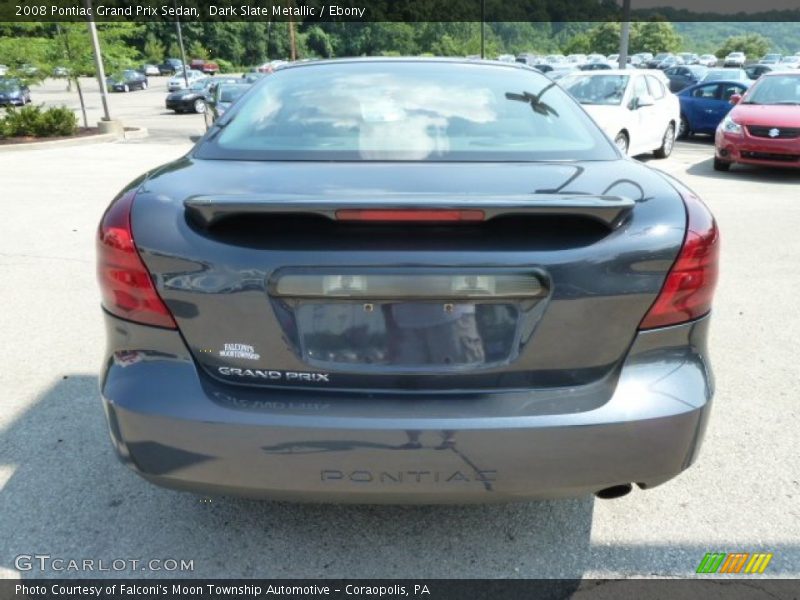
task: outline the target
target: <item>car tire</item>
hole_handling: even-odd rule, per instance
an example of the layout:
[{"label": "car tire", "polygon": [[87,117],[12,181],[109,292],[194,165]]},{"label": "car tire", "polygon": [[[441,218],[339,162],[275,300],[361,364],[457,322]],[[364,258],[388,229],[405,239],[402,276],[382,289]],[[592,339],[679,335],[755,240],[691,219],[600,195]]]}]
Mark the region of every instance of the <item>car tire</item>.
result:
[{"label": "car tire", "polygon": [[201,99],[196,99],[193,104],[193,109],[195,113],[200,114],[205,113],[206,109],[206,102]]},{"label": "car tire", "polygon": [[614,140],[614,143],[623,155],[627,156],[629,148],[629,140],[627,134],[623,132],[617,134]]},{"label": "car tire", "polygon": [[713,167],[715,171],[719,171],[726,172],[730,170],[731,164],[730,162],[720,160],[720,159],[715,156],[714,158]]},{"label": "car tire", "polygon": [[123,92],[127,93],[128,92],[130,91],[130,88],[127,83],[123,87]]},{"label": "car tire", "polygon": [[654,157],[661,159],[668,158],[671,154],[674,147],[675,137],[675,123],[671,121],[666,130],[662,139],[662,145],[654,151]]},{"label": "car tire", "polygon": [[687,139],[691,136],[691,132],[688,121],[684,115],[681,115],[678,130],[677,139]]}]

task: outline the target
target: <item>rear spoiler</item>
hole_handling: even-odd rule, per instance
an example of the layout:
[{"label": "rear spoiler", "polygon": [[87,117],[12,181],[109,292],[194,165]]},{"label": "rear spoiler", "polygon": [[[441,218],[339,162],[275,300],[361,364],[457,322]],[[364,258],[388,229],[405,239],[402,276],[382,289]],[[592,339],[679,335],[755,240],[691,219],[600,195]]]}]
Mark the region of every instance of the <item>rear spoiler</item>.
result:
[{"label": "rear spoiler", "polygon": [[380,199],[347,197],[337,198],[288,194],[276,194],[192,196],[183,201],[187,215],[201,227],[208,228],[221,220],[236,216],[289,215],[315,215],[337,220],[337,212],[348,210],[417,210],[482,211],[484,215],[482,221],[487,221],[499,216],[518,215],[553,215],[580,216],[593,219],[612,229],[618,227],[626,215],[635,205],[635,200],[626,197],[606,195],[570,194],[544,194],[495,196],[466,194],[458,197],[426,194],[381,195]]}]

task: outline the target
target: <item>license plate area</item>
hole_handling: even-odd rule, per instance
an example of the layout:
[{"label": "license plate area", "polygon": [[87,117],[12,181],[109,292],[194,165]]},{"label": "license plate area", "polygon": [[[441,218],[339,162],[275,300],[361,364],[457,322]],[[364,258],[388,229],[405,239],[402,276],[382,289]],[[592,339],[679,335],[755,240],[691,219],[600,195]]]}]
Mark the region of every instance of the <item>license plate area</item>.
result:
[{"label": "license plate area", "polygon": [[345,368],[358,366],[360,370],[429,370],[438,372],[507,363],[512,358],[519,341],[520,308],[513,302],[476,303],[472,302],[425,301],[328,302],[299,301],[293,307],[299,349],[304,362],[326,368]]}]

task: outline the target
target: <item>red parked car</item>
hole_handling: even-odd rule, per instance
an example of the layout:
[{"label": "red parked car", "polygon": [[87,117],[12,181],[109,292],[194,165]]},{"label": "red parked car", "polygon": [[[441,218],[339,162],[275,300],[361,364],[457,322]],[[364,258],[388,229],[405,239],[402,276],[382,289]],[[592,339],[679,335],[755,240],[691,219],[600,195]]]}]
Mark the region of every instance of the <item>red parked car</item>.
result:
[{"label": "red parked car", "polygon": [[772,72],[763,75],[743,96],[733,95],[730,101],[736,105],[721,122],[716,131],[714,168],[719,171],[727,171],[733,163],[800,168],[800,73]]},{"label": "red parked car", "polygon": [[194,70],[200,71],[204,73],[209,75],[213,75],[219,72],[219,68],[218,64],[212,61],[208,61],[203,59],[193,59],[190,64],[190,68]]}]

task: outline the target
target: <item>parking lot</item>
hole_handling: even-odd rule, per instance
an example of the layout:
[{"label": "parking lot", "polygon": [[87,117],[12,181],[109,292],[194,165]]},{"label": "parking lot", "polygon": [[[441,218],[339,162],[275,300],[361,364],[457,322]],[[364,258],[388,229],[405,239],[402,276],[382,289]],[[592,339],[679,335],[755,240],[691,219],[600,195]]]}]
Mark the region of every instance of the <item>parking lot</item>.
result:
[{"label": "parking lot", "polygon": [[[15,570],[15,556],[36,553],[75,559],[193,560],[193,570],[169,576],[214,577],[548,577],[691,576],[706,552],[774,552],[768,573],[777,577],[800,577],[800,411],[798,407],[800,331],[797,291],[800,287],[800,172],[735,167],[729,174],[712,169],[713,146],[708,138],[679,142],[669,160],[642,159],[678,177],[696,191],[715,213],[723,236],[722,269],[713,318],[711,348],[717,386],[714,411],[698,463],[677,479],[647,492],[638,490],[616,501],[581,499],[504,505],[411,507],[302,505],[223,498],[208,499],[153,487],[117,462],[110,443],[98,393],[97,377],[104,337],[94,270],[94,233],[102,211],[121,187],[146,169],[181,156],[204,130],[202,115],[175,115],[164,110],[165,78],[152,78],[149,90],[111,96],[111,114],[129,125],[146,127],[151,135],[141,140],[0,154],[0,274],[0,328],[4,332],[0,355],[3,408],[0,419],[0,577],[85,576],[84,572]],[[51,81],[33,89],[34,101],[78,107],[76,93],[65,93],[65,81]],[[97,88],[88,81],[85,89],[92,124],[102,115]],[[159,576],[138,570],[122,572],[131,576]]]}]

